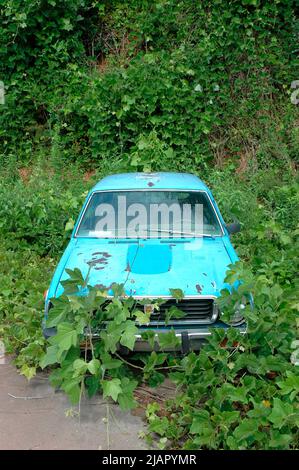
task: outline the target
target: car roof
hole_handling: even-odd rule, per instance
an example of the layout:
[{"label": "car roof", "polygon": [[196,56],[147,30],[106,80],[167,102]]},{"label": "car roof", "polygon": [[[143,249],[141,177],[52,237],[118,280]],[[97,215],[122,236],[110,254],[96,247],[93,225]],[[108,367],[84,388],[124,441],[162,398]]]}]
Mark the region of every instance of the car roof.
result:
[{"label": "car roof", "polygon": [[149,173],[134,172],[130,173],[125,173],[110,175],[105,177],[101,180],[92,188],[92,192],[102,190],[117,190],[140,189],[154,190],[157,189],[171,189],[194,190],[201,190],[208,191],[208,189],[204,183],[195,175],[188,173],[165,172]]}]

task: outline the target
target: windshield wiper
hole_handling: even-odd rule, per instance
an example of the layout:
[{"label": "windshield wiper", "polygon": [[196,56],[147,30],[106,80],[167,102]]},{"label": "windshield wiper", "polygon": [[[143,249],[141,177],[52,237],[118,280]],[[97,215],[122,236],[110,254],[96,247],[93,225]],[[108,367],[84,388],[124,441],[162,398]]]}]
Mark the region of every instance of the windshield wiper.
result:
[{"label": "windshield wiper", "polygon": [[169,235],[173,235],[177,234],[181,236],[188,236],[194,238],[210,238],[214,239],[215,238],[213,235],[209,234],[197,234],[193,232],[187,232],[171,230],[161,229],[155,229],[157,230],[153,230],[153,232],[162,233],[168,233]]}]

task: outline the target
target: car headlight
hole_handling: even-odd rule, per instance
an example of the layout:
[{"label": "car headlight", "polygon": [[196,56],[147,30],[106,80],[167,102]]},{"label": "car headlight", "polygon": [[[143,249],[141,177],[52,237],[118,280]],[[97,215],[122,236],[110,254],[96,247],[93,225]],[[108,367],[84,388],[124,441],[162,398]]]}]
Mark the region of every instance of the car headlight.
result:
[{"label": "car headlight", "polygon": [[229,323],[230,325],[235,326],[236,326],[244,322],[244,316],[243,312],[246,307],[246,305],[242,302],[235,304],[234,314],[231,317]]}]

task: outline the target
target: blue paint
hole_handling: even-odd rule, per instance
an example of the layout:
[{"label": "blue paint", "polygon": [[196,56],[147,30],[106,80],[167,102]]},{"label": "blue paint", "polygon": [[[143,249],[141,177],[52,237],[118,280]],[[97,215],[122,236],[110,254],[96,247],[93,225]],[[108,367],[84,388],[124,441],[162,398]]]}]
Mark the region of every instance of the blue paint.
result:
[{"label": "blue paint", "polygon": [[[58,297],[64,292],[60,281],[68,278],[66,269],[80,268],[84,277],[88,270],[90,261],[95,257],[97,261],[92,267],[89,280],[90,285],[101,284],[109,287],[113,282],[122,283],[128,278],[134,279],[134,295],[155,297],[170,295],[169,288],[179,288],[183,290],[186,296],[219,296],[222,288],[227,287],[224,282],[225,274],[229,264],[236,262],[238,258],[231,242],[221,214],[215,202],[211,192],[199,178],[190,174],[164,172],[153,174],[131,173],[108,176],[95,185],[89,193],[83,206],[69,243],[54,273],[45,302],[45,313],[51,297]],[[206,191],[212,203],[219,218],[223,231],[223,235],[212,238],[202,238],[198,239],[177,237],[168,241],[164,239],[127,240],[75,238],[75,234],[79,219],[94,191],[104,190],[125,190],[128,189],[150,190],[164,189]],[[106,259],[106,263],[100,262],[102,255],[93,255],[98,252],[102,252],[109,255]],[[132,290],[132,285],[128,282],[125,286],[128,296]],[[202,288],[199,294],[198,285]],[[149,187],[148,182],[154,183]]]},{"label": "blue paint", "polygon": [[168,272],[171,268],[172,255],[171,251],[171,247],[166,245],[162,245],[159,243],[149,244],[145,242],[143,245],[133,245],[129,246],[127,254],[127,263],[131,273],[138,274],[148,275],[155,274],[155,275]]}]

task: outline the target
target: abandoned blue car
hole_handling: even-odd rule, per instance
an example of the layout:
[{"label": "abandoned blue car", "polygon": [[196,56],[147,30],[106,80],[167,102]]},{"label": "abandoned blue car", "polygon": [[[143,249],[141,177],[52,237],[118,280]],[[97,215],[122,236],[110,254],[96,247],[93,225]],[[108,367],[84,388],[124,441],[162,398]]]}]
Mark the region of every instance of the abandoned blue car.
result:
[{"label": "abandoned blue car", "polygon": [[[199,178],[190,173],[132,173],[111,175],[98,182],[89,193],[76,223],[69,243],[57,267],[49,288],[45,296],[45,320],[51,305],[50,299],[60,297],[64,290],[61,282],[68,278],[67,269],[79,268],[84,276],[90,270],[88,284],[106,290],[112,295],[111,287],[113,283],[124,284],[125,293],[138,301],[146,299],[162,299],[159,309],[152,309],[149,324],[141,327],[136,337],[135,350],[145,351],[150,347],[141,336],[141,332],[148,328],[159,333],[173,328],[182,345],[182,349],[197,349],[213,328],[226,328],[232,326],[244,331],[246,327],[240,311],[235,313],[229,326],[223,323],[219,309],[215,301],[225,287],[224,278],[229,265],[239,260],[230,241],[230,234],[239,231],[239,223],[225,224],[211,192]],[[166,311],[175,304],[185,315],[181,318],[173,318],[166,326],[165,321]],[[47,327],[44,320],[43,331],[46,338],[54,334],[56,330]],[[178,300],[171,295],[174,289],[181,289],[185,296]],[[149,306],[141,304],[144,309]]]}]

